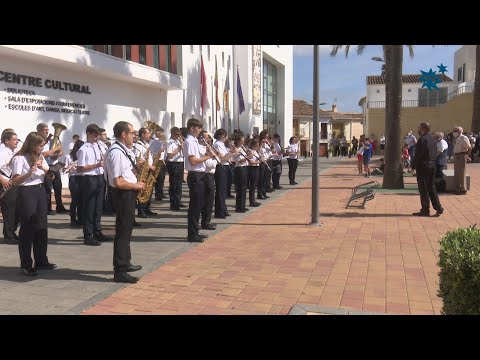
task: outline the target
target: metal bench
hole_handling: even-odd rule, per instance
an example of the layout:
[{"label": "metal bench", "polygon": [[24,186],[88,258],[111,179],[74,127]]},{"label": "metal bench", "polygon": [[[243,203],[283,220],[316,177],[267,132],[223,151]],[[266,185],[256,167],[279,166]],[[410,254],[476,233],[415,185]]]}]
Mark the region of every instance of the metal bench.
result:
[{"label": "metal bench", "polygon": [[[365,203],[370,200],[374,199],[375,193],[375,188],[380,186],[380,182],[376,181],[370,181],[370,182],[356,186],[357,187],[352,188],[352,193],[350,198],[345,208],[354,207],[365,209]],[[358,200],[362,201],[361,205],[351,205],[352,201],[356,201],[354,200]]]}]

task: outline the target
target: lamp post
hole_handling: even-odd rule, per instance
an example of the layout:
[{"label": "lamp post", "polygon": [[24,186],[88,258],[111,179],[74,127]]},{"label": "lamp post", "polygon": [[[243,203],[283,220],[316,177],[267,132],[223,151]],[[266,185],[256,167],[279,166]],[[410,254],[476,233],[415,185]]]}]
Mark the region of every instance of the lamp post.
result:
[{"label": "lamp post", "polygon": [[318,225],[319,219],[319,46],[314,44],[314,49],[313,90],[313,148],[312,171],[312,211],[311,215],[312,219],[312,225]]}]

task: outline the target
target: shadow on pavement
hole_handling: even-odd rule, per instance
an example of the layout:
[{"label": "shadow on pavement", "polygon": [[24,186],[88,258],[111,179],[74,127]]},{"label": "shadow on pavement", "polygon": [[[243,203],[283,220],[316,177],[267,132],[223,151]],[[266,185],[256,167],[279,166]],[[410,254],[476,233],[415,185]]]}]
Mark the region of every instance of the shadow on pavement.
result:
[{"label": "shadow on pavement", "polygon": [[[77,269],[63,268],[60,267],[54,270],[50,270],[38,271],[38,275],[34,276],[26,276],[22,274],[19,267],[6,267],[0,266],[0,280],[14,282],[27,282],[34,281],[38,279],[45,280],[79,280],[84,281],[107,282],[113,282],[113,270],[111,271],[89,271]],[[111,275],[112,279],[108,279],[104,277],[97,276],[89,274],[96,274]]]}]

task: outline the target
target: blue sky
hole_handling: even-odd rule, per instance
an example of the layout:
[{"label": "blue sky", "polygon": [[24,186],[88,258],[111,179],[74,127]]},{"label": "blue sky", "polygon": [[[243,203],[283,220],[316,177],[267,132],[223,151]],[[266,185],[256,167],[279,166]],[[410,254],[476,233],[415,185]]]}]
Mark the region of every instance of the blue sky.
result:
[{"label": "blue sky", "polygon": [[[338,112],[362,112],[358,104],[360,98],[366,95],[366,75],[380,75],[382,63],[370,59],[375,56],[383,57],[382,45],[369,45],[361,55],[356,55],[356,46],[351,46],[348,58],[346,58],[343,49],[333,58],[329,56],[331,45],[320,45],[320,101],[327,104],[320,107],[325,110],[331,109],[331,105],[336,100]],[[433,71],[438,71],[437,65],[441,63],[447,66],[446,75],[454,79],[454,54],[462,45],[437,45],[433,47],[429,45],[414,45],[415,56],[410,58],[406,49],[404,53],[403,74],[420,74],[420,70],[428,71],[431,67]],[[293,81],[294,85],[293,94],[295,99],[302,99],[308,102],[313,101],[313,45],[294,45]]]}]

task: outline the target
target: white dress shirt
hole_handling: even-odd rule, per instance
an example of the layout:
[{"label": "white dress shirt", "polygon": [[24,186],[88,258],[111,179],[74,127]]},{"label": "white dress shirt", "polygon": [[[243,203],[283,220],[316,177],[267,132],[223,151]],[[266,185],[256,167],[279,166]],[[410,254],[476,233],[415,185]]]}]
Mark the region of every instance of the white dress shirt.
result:
[{"label": "white dress shirt", "polygon": [[105,162],[105,177],[108,182],[110,186],[114,187],[114,179],[120,176],[124,177],[124,180],[130,183],[137,183],[137,178],[133,171],[134,168],[132,164],[132,160],[135,164],[135,156],[134,152],[126,147],[122,143],[115,142],[108,150],[106,155]]},{"label": "white dress shirt", "polygon": [[12,170],[10,162],[12,158],[15,153],[15,151],[13,151],[9,148],[5,146],[1,148],[0,149],[0,169],[3,174],[0,173],[0,177],[1,175],[5,180],[9,180],[11,177]]},{"label": "white dress shirt", "polygon": [[[103,158],[103,154],[102,154],[98,144],[96,143],[85,142],[80,148],[77,153],[77,167],[84,167],[90,165],[97,164]],[[104,171],[103,167],[97,167],[88,171],[80,172],[78,173],[85,176],[103,175]]]},{"label": "white dress shirt", "polygon": [[205,162],[200,163],[195,165],[191,165],[189,160],[189,156],[193,155],[197,158],[201,158],[201,157],[198,139],[194,137],[189,133],[183,145],[183,152],[185,156],[186,161],[185,162],[185,168],[187,171],[200,172],[205,172],[206,169]]},{"label": "white dress shirt", "polygon": [[[15,175],[23,175],[29,172],[31,168],[31,163],[30,156],[28,156],[29,161],[25,156],[18,155],[12,158],[12,177]],[[45,175],[44,169],[37,168],[37,170],[28,178],[22,183],[18,186],[30,186],[34,185],[43,184]],[[42,157],[43,161],[42,163],[43,167],[47,168],[49,167],[44,157]]]},{"label": "white dress shirt", "polygon": [[[179,141],[177,140],[171,139],[168,141],[167,152],[168,154],[172,154],[180,145]],[[171,158],[167,160],[174,162],[182,162],[184,161],[183,154],[183,149],[182,149]]]},{"label": "white dress shirt", "polygon": [[[72,166],[69,171],[68,173],[68,177],[76,176],[80,175],[77,171],[76,166]],[[71,155],[67,155],[65,159],[65,168],[68,168],[73,162]]]},{"label": "white dress shirt", "polygon": [[298,152],[298,146],[299,148],[298,143],[296,144],[290,144],[287,148],[288,153],[289,153],[288,157],[291,159],[298,159],[298,154],[293,155],[292,152]]},{"label": "white dress shirt", "polygon": [[277,153],[271,156],[273,156],[273,160],[281,160],[283,159],[283,155],[281,149],[281,147],[279,143],[274,142],[273,145],[276,152]]}]

